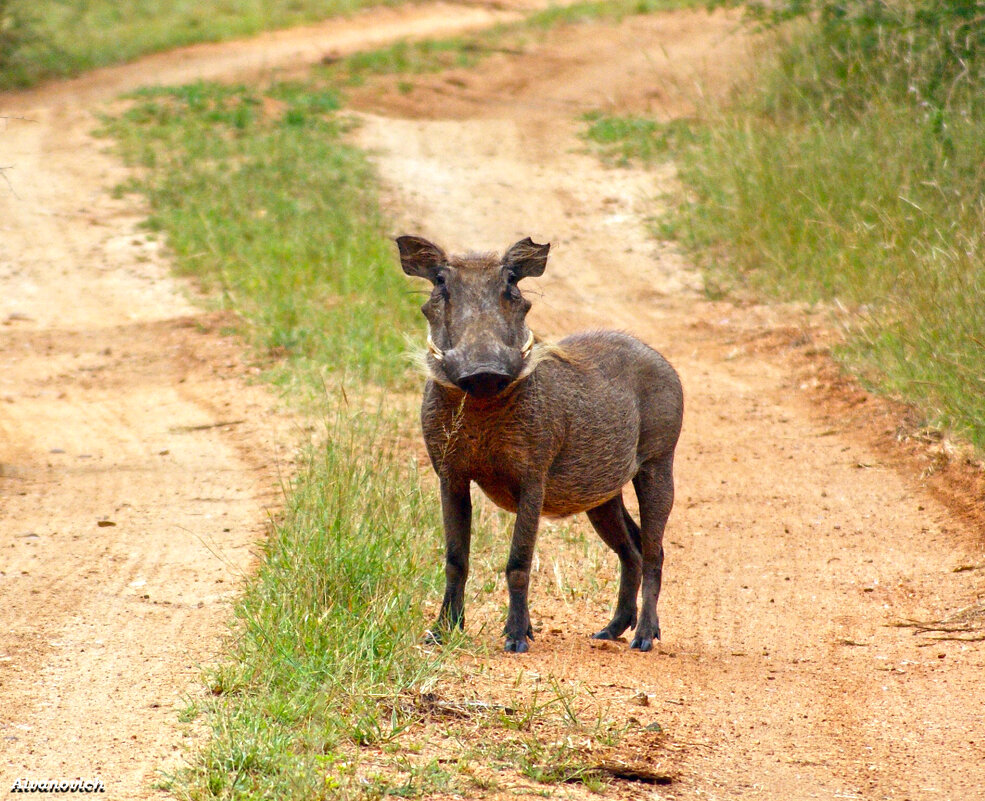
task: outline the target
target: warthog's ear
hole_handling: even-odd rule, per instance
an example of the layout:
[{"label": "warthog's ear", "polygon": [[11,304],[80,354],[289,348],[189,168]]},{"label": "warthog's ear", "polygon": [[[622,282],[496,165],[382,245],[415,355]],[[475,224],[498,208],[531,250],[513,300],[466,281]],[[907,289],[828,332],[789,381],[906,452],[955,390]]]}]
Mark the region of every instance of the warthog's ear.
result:
[{"label": "warthog's ear", "polygon": [[441,266],[447,262],[447,257],[441,248],[427,240],[416,236],[400,236],[396,240],[399,249],[402,267],[405,273],[411,276],[422,277],[434,282]]},{"label": "warthog's ear", "polygon": [[539,277],[545,270],[550,244],[536,244],[528,237],[512,245],[503,256],[503,267],[511,272],[518,279],[529,277]]}]

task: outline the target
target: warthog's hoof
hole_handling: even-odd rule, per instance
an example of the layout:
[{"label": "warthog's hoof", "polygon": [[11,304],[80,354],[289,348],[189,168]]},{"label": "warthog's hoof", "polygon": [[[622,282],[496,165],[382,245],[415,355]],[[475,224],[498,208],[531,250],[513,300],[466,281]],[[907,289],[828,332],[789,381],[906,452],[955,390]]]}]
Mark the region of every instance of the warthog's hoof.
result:
[{"label": "warthog's hoof", "polygon": [[529,645],[526,638],[517,639],[507,638],[505,642],[504,651],[506,652],[519,653],[526,653],[529,649]]},{"label": "warthog's hoof", "polygon": [[657,625],[651,636],[645,631],[642,633],[638,632],[631,643],[630,648],[644,652],[652,650],[654,640],[660,640],[661,635],[659,625]]},{"label": "warthog's hoof", "polygon": [[611,641],[617,639],[617,636],[612,633],[608,628],[604,628],[596,633],[590,636],[594,639]]}]

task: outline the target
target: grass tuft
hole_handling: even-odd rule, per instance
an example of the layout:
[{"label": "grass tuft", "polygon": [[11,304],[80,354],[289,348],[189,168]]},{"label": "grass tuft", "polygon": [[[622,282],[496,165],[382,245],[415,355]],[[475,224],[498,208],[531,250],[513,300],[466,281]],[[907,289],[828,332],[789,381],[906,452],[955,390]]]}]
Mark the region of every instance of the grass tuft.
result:
[{"label": "grass tuft", "polygon": [[286,513],[264,544],[261,565],[236,610],[236,642],[231,659],[209,673],[211,696],[202,703],[213,723],[213,735],[207,747],[180,779],[181,792],[188,798],[322,798],[349,781],[353,748],[377,745],[398,736],[415,718],[414,709],[403,700],[434,675],[454,646],[433,653],[420,649],[419,640],[425,626],[425,601],[438,593],[441,566],[438,509],[415,472],[394,448],[393,421],[384,415],[340,413],[329,426],[322,445],[312,448],[291,487]]},{"label": "grass tuft", "polygon": [[398,74],[415,75],[438,72],[445,69],[474,67],[490,50],[490,46],[481,41],[487,37],[465,38],[456,37],[440,40],[426,40],[418,42],[401,41],[387,47],[371,51],[358,52],[341,60],[339,64],[329,66],[328,75],[341,75],[345,83],[351,86],[360,86],[371,76]]},{"label": "grass tuft", "polygon": [[265,30],[290,27],[352,12],[368,6],[389,4],[385,0],[223,0],[216,2],[133,0],[124,3],[113,0],[0,0],[0,90],[29,86],[45,79],[70,76],[93,68],[129,61],[144,55],[198,42],[220,41],[249,36]]},{"label": "grass tuft", "polygon": [[341,101],[333,88],[295,83],[280,83],[261,93],[252,89],[200,83],[177,88],[154,88],[135,93],[132,107],[119,118],[106,120],[104,132],[114,136],[128,161],[144,168],[143,177],[132,187],[146,193],[152,204],[150,228],[166,232],[179,274],[194,275],[206,291],[218,294],[221,305],[234,309],[246,320],[249,337],[257,347],[290,360],[292,369],[280,374],[285,382],[304,374],[317,390],[326,374],[395,382],[406,373],[403,355],[405,337],[418,321],[411,288],[393,263],[393,245],[380,235],[383,226],[372,190],[374,176],[361,153],[341,141],[346,126],[334,113]]},{"label": "grass tuft", "polygon": [[[843,310],[848,342],[835,354],[869,385],[916,406],[929,426],[950,430],[985,451],[985,252],[985,58],[967,58],[951,72],[945,61],[953,31],[928,20],[929,30],[917,29],[910,0],[901,4],[901,31],[885,20],[875,28],[865,15],[844,21],[803,22],[779,35],[776,48],[757,72],[760,82],[726,108],[705,109],[698,119],[661,125],[651,120],[594,117],[586,134],[611,158],[623,163],[675,157],[685,192],[676,210],[661,225],[661,233],[677,235],[707,268],[707,285],[713,294],[751,289],[764,296],[826,303]],[[984,16],[958,24],[970,42],[985,35]]]}]

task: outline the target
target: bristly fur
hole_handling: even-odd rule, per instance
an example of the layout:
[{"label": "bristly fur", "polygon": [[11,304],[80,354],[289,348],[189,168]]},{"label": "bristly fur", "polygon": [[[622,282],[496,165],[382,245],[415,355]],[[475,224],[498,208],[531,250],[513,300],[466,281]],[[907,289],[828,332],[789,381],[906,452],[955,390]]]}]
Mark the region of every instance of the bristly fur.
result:
[{"label": "bristly fur", "polygon": [[404,354],[405,358],[409,361],[416,371],[428,378],[443,386],[450,388],[454,388],[454,384],[449,381],[445,376],[434,369],[429,358],[430,352],[426,346],[422,351],[417,343],[408,336],[406,340],[408,347]]},{"label": "bristly fur", "polygon": [[565,362],[570,362],[571,360],[566,351],[560,344],[552,342],[540,342],[536,341],[529,355],[525,361],[524,366],[514,383],[524,379],[533,373],[541,362],[552,357]]},{"label": "bristly fur", "polygon": [[451,265],[458,268],[483,270],[488,269],[496,263],[498,257],[495,252],[482,252],[470,251],[465,254],[450,259]]}]

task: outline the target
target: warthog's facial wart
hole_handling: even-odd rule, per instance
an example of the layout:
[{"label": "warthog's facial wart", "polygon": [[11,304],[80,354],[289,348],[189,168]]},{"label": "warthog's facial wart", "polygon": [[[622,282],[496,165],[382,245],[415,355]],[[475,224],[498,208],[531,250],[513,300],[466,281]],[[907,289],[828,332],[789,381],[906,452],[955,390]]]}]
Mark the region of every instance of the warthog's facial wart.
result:
[{"label": "warthog's facial wart", "polygon": [[429,375],[440,384],[456,387],[475,398],[483,399],[495,397],[528,374],[534,347],[534,336],[524,322],[531,305],[516,286],[520,279],[543,274],[550,245],[537,245],[528,238],[513,245],[501,259],[491,254],[471,254],[449,257],[435,244],[417,237],[404,236],[397,239],[403,269],[409,275],[427,278],[433,284],[432,293],[421,309],[429,323],[426,359]]},{"label": "warthog's facial wart", "polygon": [[[436,346],[429,331],[427,339],[427,350],[430,355],[439,362],[444,359],[444,352]],[[531,355],[535,342],[534,333],[530,331],[527,340],[521,348],[521,354],[525,360]]]}]

